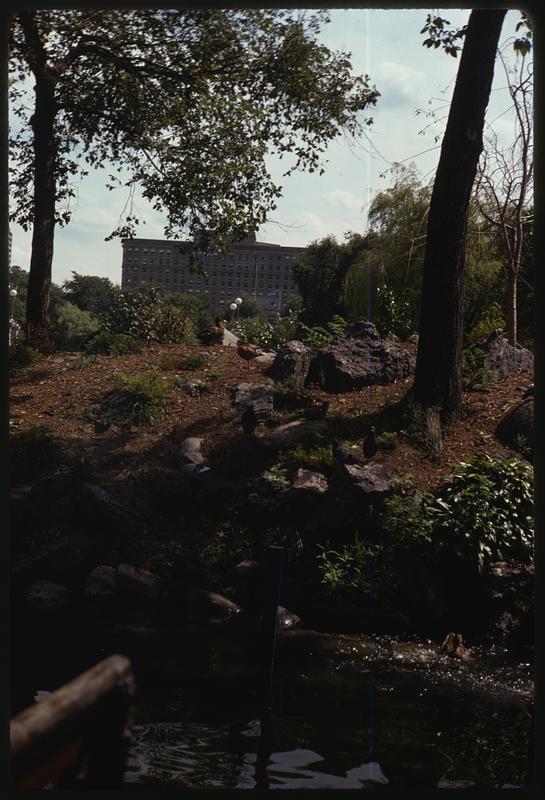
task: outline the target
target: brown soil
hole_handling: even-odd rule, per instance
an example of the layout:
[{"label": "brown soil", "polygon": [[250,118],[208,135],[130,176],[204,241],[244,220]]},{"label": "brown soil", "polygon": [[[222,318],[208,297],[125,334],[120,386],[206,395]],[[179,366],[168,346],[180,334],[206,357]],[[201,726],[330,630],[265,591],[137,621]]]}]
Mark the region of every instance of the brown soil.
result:
[{"label": "brown soil", "polygon": [[[96,475],[106,483],[132,464],[141,461],[167,469],[176,467],[175,455],[180,441],[185,436],[204,436],[203,452],[210,465],[242,436],[240,426],[232,420],[231,389],[242,381],[256,382],[266,378],[265,368],[253,362],[249,365],[238,356],[234,347],[152,346],[143,353],[123,356],[99,356],[84,360],[79,354],[59,353],[41,359],[31,367],[19,371],[10,381],[10,431],[24,431],[39,426],[45,427],[56,437],[84,452]],[[520,399],[522,390],[533,380],[532,370],[520,370],[484,391],[464,393],[464,418],[446,434],[441,458],[434,462],[404,435],[399,435],[397,449],[381,452],[377,457],[395,474],[408,476],[416,487],[429,490],[442,482],[458,463],[480,452],[494,454],[505,450],[494,437],[494,430],[508,409]],[[209,363],[204,368],[185,371],[161,368],[162,375],[173,385],[160,420],[152,426],[131,426],[128,430],[113,426],[102,432],[96,429],[89,412],[106,394],[117,386],[116,373],[146,372],[167,356],[180,357],[205,353]],[[329,399],[330,433],[359,444],[370,424],[376,424],[378,434],[386,430],[400,432],[401,422],[397,406],[412,384],[412,377],[389,385],[375,386],[345,394],[328,395],[317,389],[309,390],[314,400]],[[208,380],[208,391],[197,397],[189,396],[182,388],[173,388],[176,375]],[[265,430],[258,428],[258,436],[265,436]]]}]

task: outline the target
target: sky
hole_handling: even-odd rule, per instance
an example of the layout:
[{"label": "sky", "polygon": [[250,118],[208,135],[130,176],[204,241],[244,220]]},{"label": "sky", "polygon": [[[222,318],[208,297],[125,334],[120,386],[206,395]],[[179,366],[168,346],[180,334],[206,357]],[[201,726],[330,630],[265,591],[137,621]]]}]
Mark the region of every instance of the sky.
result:
[{"label": "sky", "polygon": [[[314,240],[333,234],[340,242],[348,231],[363,233],[367,230],[367,208],[375,195],[392,185],[393,162],[414,163],[423,182],[432,181],[440,151],[440,142],[434,139],[444,128],[444,120],[437,122],[425,114],[435,110],[438,117],[445,117],[454,86],[459,61],[438,49],[423,47],[421,34],[429,9],[360,9],[332,9],[330,24],[324,27],[320,38],[330,49],[351,51],[354,74],[366,74],[381,94],[375,107],[368,109],[375,123],[366,130],[367,138],[354,146],[341,137],[330,144],[326,154],[327,162],[324,175],[299,173],[283,179],[284,162],[268,159],[270,173],[284,186],[283,195],[269,221],[257,232],[257,240],[304,247]],[[119,220],[126,199],[119,191],[106,191],[107,170],[91,172],[78,186],[77,204],[69,226],[56,229],[52,279],[58,285],[71,278],[71,272],[106,277],[119,285],[121,278],[122,249],[120,238],[104,241]],[[503,71],[497,62],[487,117],[502,143],[508,144],[513,134],[513,122],[508,110],[511,104]],[[163,238],[166,218],[152,209],[146,200],[141,199],[136,202],[140,219],[147,219],[136,234],[143,238]],[[31,233],[12,223],[12,263],[29,270]],[[500,44],[513,37],[520,14],[509,10],[504,23]],[[434,11],[460,27],[468,21],[469,9]]]}]

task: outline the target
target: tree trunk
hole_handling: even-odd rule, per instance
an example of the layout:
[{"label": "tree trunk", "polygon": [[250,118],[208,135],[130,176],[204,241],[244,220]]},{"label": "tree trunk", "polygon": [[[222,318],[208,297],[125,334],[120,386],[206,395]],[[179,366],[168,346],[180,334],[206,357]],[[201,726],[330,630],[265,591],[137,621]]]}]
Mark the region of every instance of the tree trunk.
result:
[{"label": "tree trunk", "polygon": [[50,345],[49,318],[49,308],[55,221],[56,183],[56,167],[57,147],[54,129],[55,117],[57,109],[54,95],[55,87],[53,79],[46,75],[36,75],[35,96],[36,94],[35,111],[31,121],[34,133],[34,211],[32,245],[27,298],[27,336],[29,341],[42,348]]},{"label": "tree trunk", "polygon": [[507,337],[510,345],[516,346],[517,342],[517,274],[509,272],[506,279],[505,298],[505,304],[507,320]]},{"label": "tree trunk", "polygon": [[440,408],[442,423],[451,423],[460,419],[462,386],[461,361],[463,329],[463,302],[466,218],[471,192],[482,147],[484,120],[492,83],[497,46],[506,10],[473,10],[470,16],[431,199],[428,223],[414,392],[415,399],[425,408]]}]

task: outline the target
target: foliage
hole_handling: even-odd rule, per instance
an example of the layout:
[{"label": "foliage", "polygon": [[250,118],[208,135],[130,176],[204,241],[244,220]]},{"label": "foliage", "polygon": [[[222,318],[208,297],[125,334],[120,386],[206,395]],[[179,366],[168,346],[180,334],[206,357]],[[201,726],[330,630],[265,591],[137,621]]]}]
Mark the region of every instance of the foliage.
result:
[{"label": "foliage", "polygon": [[469,566],[482,572],[488,564],[495,561],[513,559],[531,563],[533,556],[533,467],[529,464],[513,459],[495,459],[485,454],[481,454],[468,463],[463,463],[450,482],[436,493],[434,502],[429,509],[433,517],[435,547],[448,551],[465,560]]},{"label": "foliage", "polygon": [[305,448],[301,446],[289,451],[283,455],[280,460],[280,464],[295,469],[300,468],[322,472],[327,475],[331,473],[335,462],[331,447],[322,445]]},{"label": "foliage", "polygon": [[314,349],[319,349],[331,343],[338,333],[342,332],[346,326],[346,322],[340,315],[335,315],[327,322],[325,327],[317,325],[309,326],[302,322],[299,323],[297,334],[299,339]]},{"label": "foliage", "polygon": [[115,289],[114,285],[108,278],[91,275],[80,275],[76,271],[72,271],[72,278],[64,282],[62,286],[65,299],[82,310],[95,315],[108,311],[110,305],[113,299]]},{"label": "foliage", "polygon": [[473,345],[463,351],[462,358],[462,372],[465,385],[470,389],[480,387],[497,381],[497,373],[491,366],[488,360],[486,351],[476,345]]},{"label": "foliage", "polygon": [[196,353],[183,356],[164,356],[161,361],[161,365],[163,368],[176,369],[187,371],[203,369],[207,366],[209,362],[207,356],[202,353]]},{"label": "foliage", "polygon": [[166,295],[166,299],[174,306],[184,313],[191,324],[194,331],[199,331],[212,324],[214,317],[213,311],[210,305],[208,296],[202,292],[186,293],[181,293],[175,292]]},{"label": "foliage", "polygon": [[153,288],[138,290],[116,291],[113,296],[109,310],[102,315],[103,324],[106,330],[112,333],[121,333],[129,335],[141,340],[148,344],[154,341],[162,343],[184,343],[192,339],[192,329],[186,314],[171,304],[159,290]]},{"label": "foliage", "polygon": [[487,337],[496,329],[505,330],[505,320],[502,309],[498,303],[494,302],[484,311],[474,326],[469,331],[466,337],[466,341],[468,345],[477,344]]},{"label": "foliage", "polygon": [[301,317],[307,325],[323,326],[332,316],[343,312],[343,300],[342,296],[343,282],[350,266],[368,246],[367,239],[356,233],[346,233],[344,243],[339,244],[334,236],[329,236],[311,243],[302,255],[298,257],[294,263],[294,277],[303,301],[304,310]]},{"label": "foliage", "polygon": [[264,350],[276,350],[283,342],[283,338],[281,332],[264,319],[257,317],[252,317],[244,319],[237,319],[231,325],[231,330],[241,341],[251,343],[260,347]]},{"label": "foliage", "polygon": [[9,348],[9,365],[10,373],[11,371],[31,366],[40,357],[40,352],[35,348],[22,342],[17,342]]},{"label": "foliage", "polygon": [[396,432],[391,432],[385,431],[378,436],[377,439],[381,450],[386,451],[392,451],[398,447],[398,438]]},{"label": "foliage", "polygon": [[169,391],[168,385],[158,371],[153,371],[148,373],[117,373],[119,387],[107,394],[99,405],[91,408],[90,413],[91,418],[107,424],[119,424],[123,425],[138,424],[154,424],[160,415],[164,400]]},{"label": "foliage", "polygon": [[89,354],[104,354],[116,356],[139,352],[143,350],[144,346],[143,342],[130,335],[121,333],[112,333],[108,331],[101,330],[86,343],[84,347],[85,352]]},{"label": "foliage", "polygon": [[54,332],[54,338],[55,344],[58,349],[70,351],[77,351],[82,349],[89,337],[97,331],[99,327],[99,321],[87,311],[82,310],[77,306],[69,302],[63,302],[57,310],[55,315]]},{"label": "foliage", "polygon": [[[238,306],[238,310],[234,314],[234,319],[244,319],[254,317],[263,317],[263,310],[257,301],[249,295],[241,292],[240,297],[242,303]],[[233,316],[233,311],[229,308],[232,301],[224,307],[223,315],[226,320],[230,320]]]},{"label": "foliage", "polygon": [[340,605],[361,603],[365,595],[369,593],[372,588],[370,562],[374,559],[376,548],[366,543],[356,540],[354,544],[343,546],[340,550],[328,549],[318,544],[318,567],[323,589],[330,598]]}]

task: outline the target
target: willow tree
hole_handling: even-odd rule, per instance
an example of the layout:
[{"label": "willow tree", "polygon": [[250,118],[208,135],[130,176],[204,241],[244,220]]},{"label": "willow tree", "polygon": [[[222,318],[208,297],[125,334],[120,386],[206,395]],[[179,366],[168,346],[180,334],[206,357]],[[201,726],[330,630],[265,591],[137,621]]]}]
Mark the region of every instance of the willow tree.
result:
[{"label": "willow tree", "polygon": [[[352,76],[349,54],[331,51],[316,39],[326,14],[263,9],[103,10],[23,10],[14,15],[10,30],[10,90],[13,113],[17,121],[10,139],[12,162],[12,220],[33,231],[27,309],[27,334],[36,341],[46,336],[55,226],[69,223],[74,181],[86,168],[113,164],[109,187],[124,185],[130,199],[112,236],[133,237],[138,221],[130,200],[137,188],[166,217],[165,237],[186,236],[200,241],[201,248],[211,246],[208,236],[213,231],[214,246],[225,246],[227,241],[259,228],[282,191],[266,170],[265,155],[273,151],[289,159],[285,175],[296,169],[320,170],[326,145],[342,131],[356,136],[365,122],[361,114],[379,96],[366,76]],[[28,78],[34,80],[34,100],[28,104]]]},{"label": "willow tree", "polygon": [[506,10],[472,10],[465,31],[465,38],[430,202],[424,262],[419,337],[414,386],[415,399],[426,412],[431,449],[437,451],[441,442],[441,423],[452,423],[460,418],[462,387],[461,360],[462,347],[465,250],[467,213],[480,155],[482,151],[485,114],[489,99],[499,38]]}]

